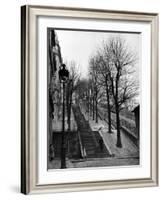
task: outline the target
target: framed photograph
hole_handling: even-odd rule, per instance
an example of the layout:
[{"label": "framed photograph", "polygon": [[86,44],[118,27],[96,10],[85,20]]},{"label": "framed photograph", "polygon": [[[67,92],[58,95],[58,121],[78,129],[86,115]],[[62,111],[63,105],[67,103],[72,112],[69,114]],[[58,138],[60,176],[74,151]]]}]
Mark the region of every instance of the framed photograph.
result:
[{"label": "framed photograph", "polygon": [[25,194],[47,192],[59,192],[93,190],[153,186],[158,186],[158,13],[143,13],[124,11],[118,11],[40,6],[22,6],[21,12],[21,120],[21,192]]}]

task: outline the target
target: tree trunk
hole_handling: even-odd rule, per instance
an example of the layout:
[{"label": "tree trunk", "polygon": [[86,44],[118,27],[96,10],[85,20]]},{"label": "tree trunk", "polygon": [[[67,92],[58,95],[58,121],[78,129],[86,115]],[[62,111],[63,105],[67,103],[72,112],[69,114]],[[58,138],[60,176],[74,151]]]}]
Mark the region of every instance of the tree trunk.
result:
[{"label": "tree trunk", "polygon": [[119,77],[117,74],[116,83],[116,93],[115,100],[116,112],[116,116],[117,130],[117,142],[116,146],[120,148],[122,147],[121,139],[120,128],[120,122],[119,111],[118,96],[118,85]]},{"label": "tree trunk", "polygon": [[94,95],[93,98],[93,121],[95,118],[95,104]]},{"label": "tree trunk", "polygon": [[71,110],[72,96],[72,92],[71,83],[69,82],[67,86],[67,100],[66,98],[67,102],[67,105],[66,103],[67,109],[67,119],[68,131],[70,131],[71,127]]},{"label": "tree trunk", "polygon": [[65,84],[63,81],[63,100],[62,115],[62,134],[61,149],[61,168],[66,168],[66,148],[65,133]]},{"label": "tree trunk", "polygon": [[107,99],[107,103],[108,117],[108,132],[111,133],[112,133],[111,126],[111,115],[110,102],[109,90],[107,82],[107,77],[106,79],[106,89]]},{"label": "tree trunk", "polygon": [[69,83],[67,84],[66,93],[66,103],[67,117],[67,126],[69,123],[69,99],[70,97],[69,92],[70,88],[69,87]]},{"label": "tree trunk", "polygon": [[87,108],[88,106],[88,117],[89,119],[90,109],[90,103],[89,90],[87,96],[88,94]]},{"label": "tree trunk", "polygon": [[69,110],[68,115],[68,131],[72,130],[71,129],[71,114],[72,100],[72,93],[71,91],[70,95],[69,99],[70,97],[69,102],[69,107],[68,112]]},{"label": "tree trunk", "polygon": [[120,106],[116,105],[116,115],[117,129],[117,142],[116,146],[120,148],[122,147],[121,139],[120,128],[120,124],[119,111],[119,107]]},{"label": "tree trunk", "polygon": [[97,88],[96,91],[95,102],[96,106],[95,104],[96,110],[96,121],[94,122],[98,123],[98,106],[97,93]]},{"label": "tree trunk", "polygon": [[92,97],[90,97],[90,117],[92,117],[92,109],[93,111],[92,106]]}]

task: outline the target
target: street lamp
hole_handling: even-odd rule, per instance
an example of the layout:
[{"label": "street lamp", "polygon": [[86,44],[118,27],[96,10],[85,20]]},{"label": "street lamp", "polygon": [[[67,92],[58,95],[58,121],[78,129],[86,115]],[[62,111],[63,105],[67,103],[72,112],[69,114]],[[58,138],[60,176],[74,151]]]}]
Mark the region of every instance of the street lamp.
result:
[{"label": "street lamp", "polygon": [[66,149],[65,134],[65,84],[67,81],[69,77],[69,72],[66,68],[66,65],[64,64],[63,63],[60,67],[58,74],[59,72],[59,79],[60,81],[63,85],[63,103],[62,110],[63,108],[62,113],[62,136],[61,140],[62,138],[61,145],[61,168],[66,168]]}]

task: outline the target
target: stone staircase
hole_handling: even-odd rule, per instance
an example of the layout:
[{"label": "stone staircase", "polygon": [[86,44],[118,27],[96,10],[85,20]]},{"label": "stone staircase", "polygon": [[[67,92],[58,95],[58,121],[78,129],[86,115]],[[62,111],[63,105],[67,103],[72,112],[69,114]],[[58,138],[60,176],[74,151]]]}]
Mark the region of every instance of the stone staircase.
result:
[{"label": "stone staircase", "polygon": [[92,131],[90,127],[88,122],[85,118],[81,111],[79,106],[74,105],[73,108],[74,117],[76,121],[77,125],[81,140],[83,148],[85,149],[86,157],[87,158],[100,158],[109,157],[110,155],[106,148],[104,143],[103,142],[103,147],[102,151],[99,144],[99,140],[101,139],[100,133],[99,135],[98,131]]}]

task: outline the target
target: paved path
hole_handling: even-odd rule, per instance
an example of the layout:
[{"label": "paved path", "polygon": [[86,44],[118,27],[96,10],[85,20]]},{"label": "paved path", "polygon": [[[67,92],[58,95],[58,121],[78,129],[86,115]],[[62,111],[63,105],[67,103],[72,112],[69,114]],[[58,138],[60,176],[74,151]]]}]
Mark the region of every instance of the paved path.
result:
[{"label": "paved path", "polygon": [[106,157],[110,156],[110,155],[106,148],[104,142],[102,146],[103,148],[101,149],[99,144],[99,140],[102,139],[98,131],[92,131],[91,127],[90,127],[89,123],[85,118],[81,111],[79,106],[74,105],[73,107],[73,111],[74,115],[77,125],[79,133],[81,138],[82,144],[84,148],[86,153],[86,157],[89,158],[99,158]]},{"label": "paved path", "polygon": [[[124,147],[120,148],[117,148],[116,146],[117,136],[116,131],[114,128],[112,134],[108,133],[108,125],[106,121],[99,119],[97,123],[89,118],[89,124],[92,130],[95,131],[99,131],[100,134],[103,139],[104,142],[106,147],[110,153],[111,154],[117,158],[122,158],[129,157],[138,158],[139,156],[139,148],[131,141],[129,137],[127,137],[123,130],[121,130],[121,134],[122,146]],[[83,109],[81,109],[86,118],[88,119],[87,113],[85,113],[85,109],[81,108]]]}]

